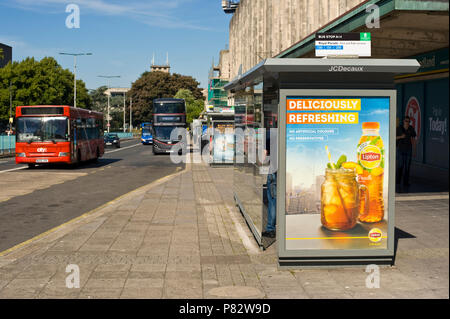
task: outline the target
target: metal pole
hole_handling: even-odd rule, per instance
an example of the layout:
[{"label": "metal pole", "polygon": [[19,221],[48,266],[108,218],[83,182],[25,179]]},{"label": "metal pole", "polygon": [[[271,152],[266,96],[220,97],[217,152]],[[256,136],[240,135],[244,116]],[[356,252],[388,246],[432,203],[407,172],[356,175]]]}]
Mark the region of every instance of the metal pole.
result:
[{"label": "metal pole", "polygon": [[124,103],[123,118],[123,131],[125,134],[126,130],[125,126],[126,122],[126,94],[124,91]]},{"label": "metal pole", "polygon": [[74,56],[74,101],[73,105],[75,109],[77,107],[76,102],[76,65],[76,57],[78,56],[89,55],[89,56],[93,54],[91,53],[65,53],[61,52],[60,55],[69,55]]},{"label": "metal pole", "polygon": [[12,130],[12,119],[11,121],[12,117],[12,90],[11,79],[10,82],[9,88],[10,98],[10,106],[9,117],[9,121],[10,133],[8,134],[11,134]]},{"label": "metal pole", "polygon": [[[108,134],[110,131],[110,98],[111,92],[108,92],[107,97],[108,95],[108,100],[107,117],[107,128]],[[120,76],[112,76],[101,75],[97,76],[100,77],[108,79],[108,90],[110,90],[110,79],[113,78],[120,78]]]},{"label": "metal pole", "polygon": [[76,93],[77,95],[76,86],[76,55],[74,55],[74,108],[78,107],[76,105]]},{"label": "metal pole", "polygon": [[[107,115],[107,130],[109,134],[110,131],[110,92],[108,92],[108,98]],[[108,84],[108,91],[109,89],[109,82]]]},{"label": "metal pole", "polygon": [[130,96],[130,128],[129,130],[131,134],[132,131],[132,99]]}]

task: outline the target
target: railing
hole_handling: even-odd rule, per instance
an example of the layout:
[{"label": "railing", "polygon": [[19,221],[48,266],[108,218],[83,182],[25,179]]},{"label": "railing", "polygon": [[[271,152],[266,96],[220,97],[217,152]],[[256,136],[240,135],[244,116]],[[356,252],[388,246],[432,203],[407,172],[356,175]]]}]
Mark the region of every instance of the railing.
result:
[{"label": "railing", "polygon": [[5,135],[1,135],[0,138],[0,155],[4,155],[15,154],[15,137],[14,135],[10,136]]}]

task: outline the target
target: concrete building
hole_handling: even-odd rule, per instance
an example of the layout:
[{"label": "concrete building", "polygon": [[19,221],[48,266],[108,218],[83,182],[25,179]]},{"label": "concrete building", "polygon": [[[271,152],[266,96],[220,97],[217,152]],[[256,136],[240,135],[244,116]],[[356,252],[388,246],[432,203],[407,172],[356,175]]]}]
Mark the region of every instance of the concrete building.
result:
[{"label": "concrete building", "polygon": [[0,43],[0,68],[2,68],[12,61],[12,47],[9,46],[4,44]]},{"label": "concrete building", "polygon": [[243,74],[263,59],[276,56],[296,43],[314,33],[319,29],[364,2],[364,0],[242,0],[230,23],[230,36],[231,72],[232,78],[237,76],[241,65]]},{"label": "concrete building", "polygon": [[159,72],[170,73],[170,71],[169,56],[167,52],[167,57],[166,62],[165,64],[161,64],[159,65],[155,64],[155,55],[153,55],[151,66],[151,72]]},{"label": "concrete building", "polygon": [[151,72],[159,72],[170,73],[170,66],[168,65],[151,65]]},{"label": "concrete building", "polygon": [[[372,40],[372,58],[416,58],[422,66],[417,73],[396,77],[398,95],[397,118],[399,122],[407,115],[411,117],[413,126],[417,132],[417,150],[414,157],[411,172],[416,179],[431,180],[448,188],[449,158],[448,116],[449,112],[448,82],[449,74],[449,1],[445,0],[241,0],[229,25],[229,42],[230,80],[248,71],[264,59],[269,57],[282,58],[309,58],[315,56],[315,34],[321,32],[335,33],[358,32],[370,32]],[[379,27],[375,24],[367,24],[374,12],[367,9],[374,4],[379,15]],[[229,96],[229,101],[233,101],[233,97]]]},{"label": "concrete building", "polygon": [[228,104],[228,95],[223,88],[229,81],[231,76],[231,64],[229,50],[225,49],[220,51],[219,65],[215,66],[213,61],[209,74],[208,93],[207,103],[212,109],[211,111],[217,112],[221,112],[225,109],[229,109]]}]

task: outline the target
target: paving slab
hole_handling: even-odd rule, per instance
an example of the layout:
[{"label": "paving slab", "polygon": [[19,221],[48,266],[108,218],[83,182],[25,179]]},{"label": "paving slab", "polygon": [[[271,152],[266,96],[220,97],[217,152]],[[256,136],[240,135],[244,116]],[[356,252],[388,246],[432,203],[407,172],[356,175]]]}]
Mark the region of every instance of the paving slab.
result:
[{"label": "paving slab", "polygon": [[[448,193],[435,197],[415,195],[398,201],[396,209],[396,227],[408,236],[400,236],[397,245],[396,265],[380,269],[380,288],[366,288],[367,273],[364,268],[279,269],[277,265],[276,244],[263,251],[259,249],[243,217],[234,204],[232,189],[233,167],[213,167],[202,163],[187,165],[185,170],[156,183],[147,185],[111,204],[91,216],[61,230],[0,257],[0,298],[178,298],[186,299],[197,298],[219,299],[228,298],[273,298],[294,299],[361,298],[366,299],[449,298]],[[68,264],[80,265],[80,289],[66,288],[66,268]]]}]

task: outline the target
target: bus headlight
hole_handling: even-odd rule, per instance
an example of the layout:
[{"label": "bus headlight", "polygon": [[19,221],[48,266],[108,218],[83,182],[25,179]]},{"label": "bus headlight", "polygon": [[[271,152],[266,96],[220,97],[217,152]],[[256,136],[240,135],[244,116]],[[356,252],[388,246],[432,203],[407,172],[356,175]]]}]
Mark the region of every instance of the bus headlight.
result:
[{"label": "bus headlight", "polygon": [[24,153],[16,153],[16,157],[26,157],[26,154]]},{"label": "bus headlight", "polygon": [[69,153],[67,152],[59,152],[59,157],[65,157],[69,156]]}]

